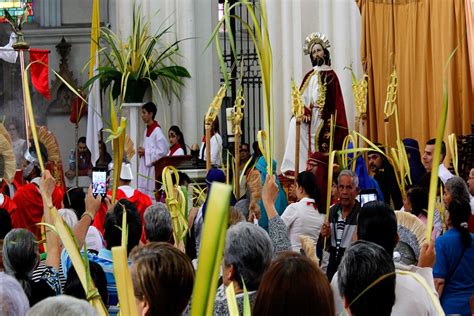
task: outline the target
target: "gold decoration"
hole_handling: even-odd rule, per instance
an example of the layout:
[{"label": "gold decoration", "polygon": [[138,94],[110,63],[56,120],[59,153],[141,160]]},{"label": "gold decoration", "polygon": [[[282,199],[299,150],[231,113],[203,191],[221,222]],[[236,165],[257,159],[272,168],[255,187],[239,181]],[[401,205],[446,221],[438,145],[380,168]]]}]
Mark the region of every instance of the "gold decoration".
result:
[{"label": "gold decoration", "polygon": [[368,84],[366,78],[368,78],[368,74],[364,74],[358,81],[353,70],[351,67],[347,67],[351,72],[352,84],[352,88],[357,116],[359,118],[366,119],[367,104],[367,100]]},{"label": "gold decoration", "polygon": [[389,84],[387,88],[387,93],[386,100],[384,106],[384,110],[385,118],[386,122],[390,116],[394,114],[396,105],[397,92],[398,82],[398,78],[396,68],[395,70],[395,67],[390,76]]},{"label": "gold decoration", "polygon": [[297,120],[299,119],[301,120],[304,114],[304,104],[302,98],[302,96],[300,91],[293,80],[291,82],[292,107],[291,110],[292,114]]},{"label": "gold decoration", "polygon": [[316,33],[312,33],[306,37],[305,42],[303,48],[305,55],[307,55],[311,54],[311,48],[316,44],[320,44],[324,49],[328,49],[331,46],[329,41],[325,34],[320,33],[318,32],[314,32]]},{"label": "gold decoration", "polygon": [[205,124],[211,126],[218,114],[224,97],[226,92],[227,87],[226,83],[220,87],[220,88],[218,92],[209,106],[208,110],[205,117]]},{"label": "gold decoration", "polygon": [[[174,243],[177,248],[184,251],[184,239],[188,230],[188,225],[186,211],[186,203],[185,196],[178,184],[179,182],[179,175],[177,169],[171,166],[168,166],[163,169],[163,185],[166,195],[166,204],[172,219]],[[175,176],[176,184],[173,183],[172,178],[172,173]]]},{"label": "gold decoration", "polygon": [[320,72],[319,71],[317,75],[318,77],[318,97],[316,107],[319,112],[321,112],[323,111],[326,100],[327,83],[325,80],[323,83]]},{"label": "gold decoration", "polygon": [[241,121],[243,118],[243,111],[242,111],[245,104],[245,100],[243,96],[243,89],[241,85],[237,91],[237,95],[236,99],[234,103],[233,111],[231,117],[232,124],[234,137],[237,137],[242,134],[241,125],[240,126]]},{"label": "gold decoration", "polygon": [[451,133],[453,134],[448,135],[448,140],[449,148],[452,158],[452,162],[454,169],[456,175],[459,176],[458,167],[458,153],[457,138],[455,133]]}]

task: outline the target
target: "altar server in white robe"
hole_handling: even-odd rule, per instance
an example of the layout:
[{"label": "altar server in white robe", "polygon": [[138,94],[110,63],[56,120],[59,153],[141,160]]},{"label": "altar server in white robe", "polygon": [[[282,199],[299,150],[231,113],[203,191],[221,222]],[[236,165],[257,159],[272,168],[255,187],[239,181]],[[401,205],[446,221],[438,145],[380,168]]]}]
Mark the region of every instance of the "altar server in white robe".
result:
[{"label": "altar server in white robe", "polygon": [[150,101],[142,106],[141,112],[142,118],[147,127],[146,128],[143,142],[143,146],[138,148],[139,163],[138,190],[150,196],[153,202],[155,198],[154,192],[155,190],[155,172],[154,163],[162,157],[167,155],[169,147],[167,140],[155,118],[157,112],[157,108],[155,104]]}]

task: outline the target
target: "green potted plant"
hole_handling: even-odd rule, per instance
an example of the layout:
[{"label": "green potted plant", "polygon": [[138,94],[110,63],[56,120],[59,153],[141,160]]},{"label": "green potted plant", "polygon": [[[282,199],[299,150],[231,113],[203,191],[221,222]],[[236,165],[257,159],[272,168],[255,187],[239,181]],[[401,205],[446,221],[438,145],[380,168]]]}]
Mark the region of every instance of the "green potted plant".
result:
[{"label": "green potted plant", "polygon": [[[122,101],[138,103],[142,102],[146,90],[150,87],[162,95],[162,92],[168,99],[173,94],[178,96],[179,87],[183,85],[183,78],[191,78],[187,69],[177,64],[174,58],[180,55],[178,45],[181,40],[177,40],[170,44],[165,44],[163,37],[171,29],[171,25],[159,31],[154,35],[150,35],[150,21],[144,23],[139,8],[134,7],[133,16],[132,33],[126,41],[122,41],[116,34],[106,27],[101,28],[100,43],[101,48],[100,53],[105,64],[97,68],[98,73],[85,83],[85,89],[96,80],[101,80],[101,86],[104,90],[112,84],[112,95],[114,99],[121,95]],[[157,81],[160,83],[161,87],[158,86]]]}]

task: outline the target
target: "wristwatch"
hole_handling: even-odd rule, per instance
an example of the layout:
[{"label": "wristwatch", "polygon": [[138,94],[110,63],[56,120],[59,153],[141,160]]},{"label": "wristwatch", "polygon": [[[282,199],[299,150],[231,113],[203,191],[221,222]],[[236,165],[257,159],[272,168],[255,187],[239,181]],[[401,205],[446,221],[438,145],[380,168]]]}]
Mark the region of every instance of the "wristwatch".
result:
[{"label": "wristwatch", "polygon": [[91,226],[94,220],[94,217],[92,213],[88,211],[86,211],[82,214],[81,219],[86,216],[88,216],[90,218],[91,222],[91,224],[90,222]]}]

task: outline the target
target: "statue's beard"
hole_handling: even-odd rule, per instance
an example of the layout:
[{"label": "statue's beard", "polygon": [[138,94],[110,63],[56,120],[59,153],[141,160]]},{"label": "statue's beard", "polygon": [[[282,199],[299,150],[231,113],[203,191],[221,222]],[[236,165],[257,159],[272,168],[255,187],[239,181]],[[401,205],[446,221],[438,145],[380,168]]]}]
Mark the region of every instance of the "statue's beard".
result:
[{"label": "statue's beard", "polygon": [[315,59],[311,58],[312,66],[314,66],[312,67],[321,66],[325,64],[325,60],[324,57],[320,57],[318,55]]}]

